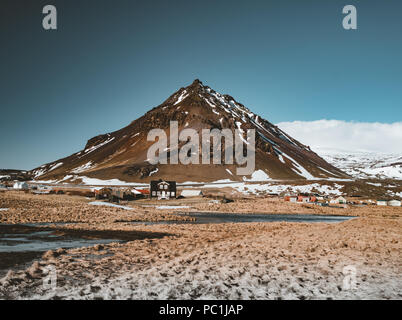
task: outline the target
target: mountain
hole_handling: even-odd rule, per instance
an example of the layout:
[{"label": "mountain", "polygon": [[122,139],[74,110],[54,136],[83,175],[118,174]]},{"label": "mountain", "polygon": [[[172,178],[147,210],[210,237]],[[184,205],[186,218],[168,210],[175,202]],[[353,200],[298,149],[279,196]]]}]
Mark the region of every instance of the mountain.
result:
[{"label": "mountain", "polygon": [[29,180],[31,178],[28,172],[23,170],[4,169],[0,169],[0,181],[15,181],[13,180],[25,181]]},{"label": "mountain", "polygon": [[[188,181],[205,182],[228,179],[237,181],[247,179],[261,180],[266,179],[299,179],[346,178],[346,174],[333,166],[320,157],[309,148],[288,135],[276,126],[252,112],[228,94],[223,95],[210,88],[197,79],[190,85],[177,91],[165,101],[122,129],[94,137],[87,141],[84,149],[68,157],[44,165],[31,171],[35,180],[53,180],[78,183],[82,182],[91,184],[96,179],[115,179],[128,182],[148,182],[152,179],[170,179],[180,182]],[[185,128],[196,129],[201,138],[201,129],[217,128],[219,129],[228,128],[232,130],[241,129],[245,134],[247,129],[256,129],[256,171],[252,176],[244,177],[235,175],[237,165],[224,164],[220,165],[208,164],[192,165],[150,164],[147,160],[147,150],[155,141],[147,141],[147,134],[151,129],[161,128],[168,134],[171,120],[178,121],[179,131]],[[185,143],[179,144],[179,148]]]},{"label": "mountain", "polygon": [[345,151],[341,152],[326,150],[319,153],[326,161],[339,168],[348,174],[356,178],[365,179],[395,179],[402,180],[402,154],[388,154],[369,152],[349,152]]}]

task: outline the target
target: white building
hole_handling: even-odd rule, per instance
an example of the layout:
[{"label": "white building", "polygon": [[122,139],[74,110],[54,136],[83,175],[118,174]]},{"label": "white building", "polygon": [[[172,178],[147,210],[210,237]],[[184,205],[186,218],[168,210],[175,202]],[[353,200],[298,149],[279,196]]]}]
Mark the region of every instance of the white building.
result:
[{"label": "white building", "polygon": [[15,182],[13,186],[14,189],[21,190],[28,190],[28,188],[29,188],[27,183],[25,182]]},{"label": "white building", "polygon": [[385,200],[377,200],[377,205],[380,206],[387,206],[387,201]]},{"label": "white building", "polygon": [[181,196],[186,197],[193,197],[202,196],[203,194],[201,190],[184,190],[181,192]]},{"label": "white building", "polygon": [[392,201],[388,201],[388,206],[400,207],[401,205],[401,201],[397,200],[390,200]]},{"label": "white building", "polygon": [[297,196],[290,196],[289,199],[290,202],[295,203],[297,202]]},{"label": "white building", "polygon": [[347,201],[344,197],[340,196],[336,198],[331,200],[330,201],[331,204],[346,204],[347,202]]}]

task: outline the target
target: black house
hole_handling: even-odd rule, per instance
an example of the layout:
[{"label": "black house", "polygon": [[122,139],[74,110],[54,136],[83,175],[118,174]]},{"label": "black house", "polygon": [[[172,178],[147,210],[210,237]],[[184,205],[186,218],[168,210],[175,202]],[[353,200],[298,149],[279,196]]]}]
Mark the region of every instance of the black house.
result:
[{"label": "black house", "polygon": [[155,180],[150,182],[150,197],[153,198],[158,198],[158,200],[165,199],[169,200],[171,198],[176,198],[176,182],[174,181],[165,181],[160,179],[160,180],[155,181]]}]

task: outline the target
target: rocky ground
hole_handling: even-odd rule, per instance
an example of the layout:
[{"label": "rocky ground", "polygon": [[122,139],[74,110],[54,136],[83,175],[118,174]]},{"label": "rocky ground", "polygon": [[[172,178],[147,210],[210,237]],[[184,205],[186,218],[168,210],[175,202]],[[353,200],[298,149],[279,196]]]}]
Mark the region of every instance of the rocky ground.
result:
[{"label": "rocky ground", "polygon": [[[198,225],[135,225],[125,222],[118,222],[117,216],[135,214],[156,217],[160,215],[155,209],[146,208],[149,212],[142,212],[140,207],[129,213],[120,209],[91,207],[79,199],[62,196],[48,196],[40,198],[24,194],[9,193],[0,197],[0,208],[7,203],[11,209],[7,212],[0,212],[3,221],[24,222],[30,210],[37,213],[34,221],[64,219],[72,212],[71,222],[80,219],[80,223],[65,225],[65,229],[82,230],[113,230],[122,234],[138,231],[159,234],[154,238],[137,239],[124,243],[114,243],[79,249],[49,251],[25,270],[11,271],[0,281],[0,297],[6,299],[270,299],[402,299],[402,209],[370,207],[347,209],[319,208],[321,214],[333,214],[332,210],[346,214],[354,215],[358,218],[336,224],[316,223],[237,223]],[[248,212],[255,210],[270,212],[288,211],[292,207],[293,212],[315,211],[302,205],[288,204],[280,210],[281,203],[274,199],[262,199],[244,200],[222,205],[223,211]],[[42,285],[48,276],[45,269],[52,265],[57,273],[57,285],[54,289]],[[53,208],[40,208],[36,201],[55,201]],[[220,210],[209,204],[198,204],[209,209]]]}]

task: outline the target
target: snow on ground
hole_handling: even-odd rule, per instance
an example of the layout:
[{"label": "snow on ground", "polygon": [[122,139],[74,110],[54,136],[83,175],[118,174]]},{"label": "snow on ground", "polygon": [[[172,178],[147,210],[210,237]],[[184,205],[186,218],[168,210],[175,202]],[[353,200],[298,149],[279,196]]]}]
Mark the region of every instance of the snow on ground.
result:
[{"label": "snow on ground", "polygon": [[[113,138],[109,138],[105,141],[97,145],[91,147],[85,150],[84,151],[85,155],[84,156],[89,154],[103,146],[109,143],[115,139],[115,137],[111,137]],[[81,155],[80,159],[82,157]]]},{"label": "snow on ground", "polygon": [[329,174],[334,176],[338,176],[339,174],[334,173],[327,170],[321,167],[318,167],[319,169]]},{"label": "snow on ground", "polygon": [[325,160],[346,173],[357,178],[377,178],[386,179],[388,178],[402,180],[402,156],[399,154],[389,154],[369,152],[339,152],[328,150],[324,150],[318,154],[325,159]]},{"label": "snow on ground", "polygon": [[148,184],[131,182],[125,182],[118,179],[103,180],[95,178],[91,178],[84,176],[77,176],[76,179],[81,179],[83,184],[90,185],[118,185],[122,186],[131,185],[139,185],[148,186]]},{"label": "snow on ground", "polygon": [[293,171],[299,175],[304,177],[308,180],[312,180],[317,179],[312,175],[308,172],[308,171],[292,158],[286,154],[284,153],[282,153],[282,155],[289,159],[296,167],[296,169],[294,169],[292,168]]},{"label": "snow on ground", "polygon": [[381,187],[382,184],[380,183],[375,183],[367,182],[367,184],[379,187]]},{"label": "snow on ground", "polygon": [[41,168],[34,171],[33,172],[35,180],[36,178],[41,176],[45,174],[47,171],[44,167],[43,165]]},{"label": "snow on ground", "polygon": [[280,154],[278,154],[278,157],[281,162],[285,164],[285,162],[282,155]]},{"label": "snow on ground", "polygon": [[387,190],[387,192],[389,195],[390,196],[394,197],[394,196],[402,198],[402,192],[394,192],[390,190]]},{"label": "snow on ground", "polygon": [[[75,251],[71,254],[63,254],[55,260],[53,256],[43,261],[43,265],[53,264],[64,284],[52,290],[43,290],[44,276],[37,265],[23,272],[5,277],[0,286],[6,294],[19,299],[167,299],[218,299],[222,300],[289,299],[323,300],[328,299],[398,299],[402,283],[398,257],[399,223],[376,218],[372,219],[357,219],[330,226],[326,224],[302,224],[298,225],[285,223],[263,224],[227,224],[203,226],[172,226],[168,229],[176,236],[159,239],[133,242],[116,246],[110,245],[112,256],[103,258],[96,249]],[[347,265],[356,271],[354,288],[348,288],[349,282]],[[166,231],[166,226],[148,226],[147,231]],[[35,284],[31,279],[32,269],[40,274]],[[93,259],[94,254],[101,259]]]},{"label": "snow on ground", "polygon": [[78,167],[70,171],[73,173],[80,173],[90,169],[93,167],[93,163],[94,162],[90,161],[85,164]]},{"label": "snow on ground", "polygon": [[0,208],[0,211],[8,211],[10,209],[6,208]]},{"label": "snow on ground", "polygon": [[287,193],[291,194],[304,193],[311,193],[316,192],[320,194],[326,195],[330,195],[334,196],[343,194],[340,190],[344,186],[336,183],[332,186],[328,185],[322,185],[318,183],[314,183],[305,185],[290,185],[286,184],[264,183],[247,183],[251,181],[251,180],[243,182],[235,182],[228,179],[216,181],[210,184],[205,184],[199,188],[232,188],[244,194],[272,193],[276,194]]},{"label": "snow on ground", "polygon": [[259,169],[259,170],[253,172],[252,176],[251,174],[251,179],[244,178],[243,180],[246,181],[267,181],[271,180],[270,178],[263,170]]},{"label": "snow on ground", "polygon": [[63,162],[62,162],[55,164],[50,167],[48,171],[49,172],[54,170],[63,165]]},{"label": "snow on ground", "polygon": [[320,180],[335,181],[346,181],[344,182],[351,181],[355,181],[355,179],[341,178],[327,178],[323,179],[318,179]]},{"label": "snow on ground", "polygon": [[243,135],[244,131],[241,127],[241,122],[237,121],[236,124],[237,127],[239,131],[239,136],[242,141],[246,144],[249,145],[250,143],[246,140],[244,139]]},{"label": "snow on ground", "polygon": [[213,108],[217,107],[215,106],[217,105],[215,105],[208,100],[207,98],[203,97],[206,102]]},{"label": "snow on ground", "polygon": [[64,178],[59,181],[60,182],[71,179],[72,177],[73,179],[73,175],[66,175]]},{"label": "snow on ground", "polygon": [[31,182],[40,183],[49,184],[53,183],[57,183],[59,181],[55,180],[34,180]]},{"label": "snow on ground", "polygon": [[402,179],[402,167],[401,165],[397,165],[395,166],[389,166],[377,168],[367,168],[361,169],[362,172],[368,176],[381,177],[385,177],[393,179]]},{"label": "snow on ground", "polygon": [[110,203],[106,202],[98,201],[92,201],[94,202],[89,202],[88,204],[96,206],[105,206],[119,208],[127,210],[133,210],[133,208],[127,206],[123,206]]},{"label": "snow on ground", "polygon": [[158,172],[159,170],[157,167],[156,169],[150,172],[149,175],[150,176],[154,175],[153,174]]},{"label": "snow on ground", "polygon": [[343,187],[337,184],[333,187],[328,185],[321,185],[317,183],[312,184],[304,185],[297,186],[289,185],[281,185],[259,184],[240,184],[235,186],[234,189],[245,194],[270,193],[278,194],[285,193],[293,194],[302,193],[313,193],[313,189],[317,192],[324,195],[341,195],[342,193],[339,189]]},{"label": "snow on ground", "polygon": [[182,101],[186,98],[187,98],[189,94],[188,95],[186,90],[184,90],[181,94],[178,99],[174,104],[175,105],[179,104]]}]

